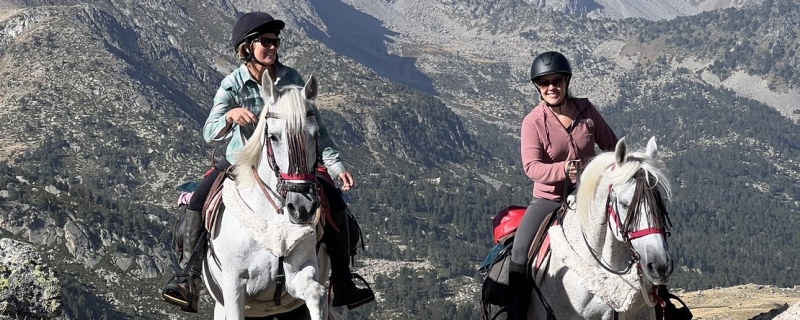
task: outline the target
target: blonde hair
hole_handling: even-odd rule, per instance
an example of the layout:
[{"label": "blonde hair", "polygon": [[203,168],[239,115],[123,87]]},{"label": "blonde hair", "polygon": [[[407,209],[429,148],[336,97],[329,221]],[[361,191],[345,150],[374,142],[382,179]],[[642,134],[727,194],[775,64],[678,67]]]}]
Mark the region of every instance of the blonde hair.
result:
[{"label": "blonde hair", "polygon": [[242,60],[246,59],[249,54],[248,41],[244,41],[236,48],[236,52],[237,56],[240,60]]}]

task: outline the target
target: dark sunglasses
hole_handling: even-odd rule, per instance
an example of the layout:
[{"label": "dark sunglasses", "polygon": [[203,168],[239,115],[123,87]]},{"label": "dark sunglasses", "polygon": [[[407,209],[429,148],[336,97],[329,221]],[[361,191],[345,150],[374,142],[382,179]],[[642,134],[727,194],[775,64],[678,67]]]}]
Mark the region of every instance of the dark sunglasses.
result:
[{"label": "dark sunglasses", "polygon": [[281,38],[276,38],[260,37],[262,38],[258,38],[254,39],[254,42],[259,42],[263,47],[268,48],[272,45],[272,46],[279,47],[281,42]]},{"label": "dark sunglasses", "polygon": [[551,84],[556,87],[560,87],[564,82],[564,78],[562,77],[558,77],[560,78],[555,78],[551,80],[539,80],[537,84],[542,88],[546,88],[550,86]]}]

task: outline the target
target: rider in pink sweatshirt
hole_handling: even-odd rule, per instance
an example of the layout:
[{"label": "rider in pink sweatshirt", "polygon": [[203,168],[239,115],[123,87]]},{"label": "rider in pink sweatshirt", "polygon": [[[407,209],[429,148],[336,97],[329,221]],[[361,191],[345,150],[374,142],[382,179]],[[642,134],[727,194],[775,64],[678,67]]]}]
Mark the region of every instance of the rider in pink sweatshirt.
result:
[{"label": "rider in pink sweatshirt", "polygon": [[[568,98],[569,102],[575,106],[574,118],[569,128],[562,125],[558,116],[544,101],[533,109],[523,120],[521,131],[521,155],[523,167],[527,177],[534,182],[533,197],[554,201],[560,201],[564,192],[566,174],[565,169],[567,160],[580,160],[582,165],[595,155],[595,144],[603,150],[613,150],[618,139],[614,133],[593,105],[586,99],[580,99]],[[576,183],[575,177],[571,177],[571,184]]]},{"label": "rider in pink sweatshirt", "polygon": [[[527,258],[528,251],[539,228],[548,214],[558,208],[562,199],[566,188],[568,192],[575,186],[578,174],[588,160],[595,155],[595,144],[603,150],[613,150],[618,140],[614,133],[593,105],[586,99],[579,99],[571,97],[568,90],[572,72],[569,62],[565,56],[556,52],[545,52],[534,58],[531,69],[531,79],[540,95],[541,102],[525,117],[522,123],[520,138],[522,164],[527,177],[533,181],[533,198],[526,211],[517,230],[511,250],[511,263],[509,267],[509,286],[503,299],[506,305],[516,298],[520,301],[527,301],[527,297],[517,297],[527,277]],[[525,303],[517,305],[517,314],[525,314],[527,307]]]}]

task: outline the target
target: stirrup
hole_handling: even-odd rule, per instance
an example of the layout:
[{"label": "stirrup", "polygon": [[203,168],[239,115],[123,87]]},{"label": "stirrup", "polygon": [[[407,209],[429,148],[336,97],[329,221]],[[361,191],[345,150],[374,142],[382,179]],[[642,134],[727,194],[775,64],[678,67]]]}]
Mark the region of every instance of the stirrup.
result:
[{"label": "stirrup", "polygon": [[[172,276],[163,289],[161,295],[163,300],[168,303],[178,306],[183,311],[193,313],[198,313],[198,307],[199,293],[197,293],[198,288],[194,285],[194,277],[190,275],[178,274]],[[177,289],[169,287],[174,283],[173,281],[177,281],[174,286],[182,288]],[[180,285],[186,282],[186,288]],[[185,293],[185,297],[183,297],[183,293]]]},{"label": "stirrup", "polygon": [[351,310],[359,307],[370,302],[375,301],[375,296],[374,292],[368,282],[360,275],[356,273],[351,273],[351,280],[357,279],[361,281],[366,287],[365,289],[369,291],[370,296],[362,300],[347,304],[347,309]]}]

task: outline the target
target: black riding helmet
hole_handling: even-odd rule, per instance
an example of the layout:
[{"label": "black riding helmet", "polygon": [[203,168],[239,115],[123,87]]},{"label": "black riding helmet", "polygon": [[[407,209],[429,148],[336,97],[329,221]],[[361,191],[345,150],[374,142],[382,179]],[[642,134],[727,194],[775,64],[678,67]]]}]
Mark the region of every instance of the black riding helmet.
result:
[{"label": "black riding helmet", "polygon": [[531,80],[534,84],[538,92],[540,87],[536,84],[538,79],[543,76],[556,73],[565,75],[566,87],[568,91],[570,81],[572,74],[572,70],[568,59],[563,54],[553,51],[549,51],[540,54],[534,59],[531,68]]},{"label": "black riding helmet", "polygon": [[234,50],[243,42],[251,40],[252,37],[259,34],[267,32],[271,32],[279,35],[280,31],[285,27],[284,21],[274,19],[270,14],[263,12],[251,12],[245,14],[238,19],[233,28],[232,35],[232,42]]},{"label": "black riding helmet", "polygon": [[569,61],[565,56],[557,52],[550,51],[538,55],[534,60],[531,67],[531,80],[535,83],[538,78],[542,76],[555,73],[564,74],[568,77],[571,77],[572,71]]}]

